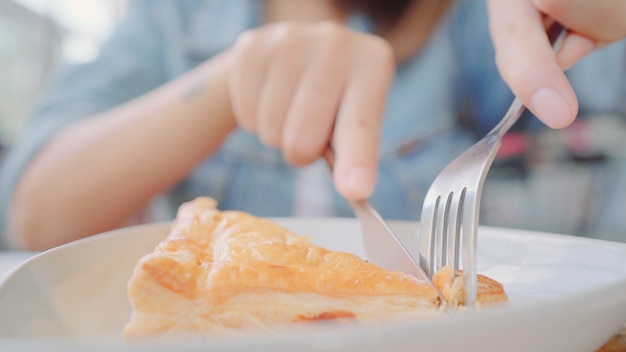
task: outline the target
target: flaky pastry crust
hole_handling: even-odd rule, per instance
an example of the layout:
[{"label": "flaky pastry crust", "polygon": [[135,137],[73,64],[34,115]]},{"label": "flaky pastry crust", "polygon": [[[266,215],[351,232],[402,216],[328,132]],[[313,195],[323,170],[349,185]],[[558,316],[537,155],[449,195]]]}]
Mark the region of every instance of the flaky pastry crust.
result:
[{"label": "flaky pastry crust", "polygon": [[305,237],[299,236],[273,222],[238,211],[219,211],[213,199],[202,197],[181,205],[168,237],[158,245],[153,252],[140,259],[128,284],[128,293],[133,311],[124,333],[129,337],[182,332],[202,332],[264,327],[288,323],[345,319],[360,321],[393,319],[409,319],[442,314],[436,290],[427,284],[405,273],[387,271],[352,254],[331,251],[313,244]]},{"label": "flaky pastry crust", "polygon": [[[456,307],[465,305],[465,293],[463,275],[461,270],[458,270],[454,276],[451,266],[446,266],[437,272],[433,277],[433,284],[440,290],[448,304]],[[479,274],[477,277],[477,294],[476,301],[477,305],[483,305],[502,304],[508,302],[508,298],[505,292],[502,284],[488,277]]]}]

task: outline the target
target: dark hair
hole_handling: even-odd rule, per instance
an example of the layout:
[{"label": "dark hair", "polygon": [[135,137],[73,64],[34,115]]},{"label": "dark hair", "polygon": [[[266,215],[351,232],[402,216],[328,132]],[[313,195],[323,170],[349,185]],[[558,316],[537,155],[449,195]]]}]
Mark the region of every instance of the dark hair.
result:
[{"label": "dark hair", "polygon": [[399,21],[410,4],[416,0],[333,0],[336,7],[343,11],[350,12],[357,12],[362,13],[372,20],[377,31],[384,31],[389,29],[395,25]]}]

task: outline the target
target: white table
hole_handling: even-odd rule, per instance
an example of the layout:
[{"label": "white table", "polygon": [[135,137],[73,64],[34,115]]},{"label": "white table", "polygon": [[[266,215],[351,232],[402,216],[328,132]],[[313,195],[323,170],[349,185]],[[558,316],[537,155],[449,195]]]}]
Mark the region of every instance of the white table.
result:
[{"label": "white table", "polygon": [[33,256],[39,253],[38,252],[16,251],[0,251],[0,284],[4,281],[8,275],[22,263]]}]

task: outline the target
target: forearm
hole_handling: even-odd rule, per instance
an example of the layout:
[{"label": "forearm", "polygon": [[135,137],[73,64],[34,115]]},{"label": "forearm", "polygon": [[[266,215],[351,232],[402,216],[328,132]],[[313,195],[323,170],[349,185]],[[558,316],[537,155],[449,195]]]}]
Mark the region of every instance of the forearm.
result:
[{"label": "forearm", "polygon": [[64,129],[45,147],[26,169],[16,188],[13,200],[11,221],[12,231],[18,244],[28,248],[45,248],[120,226],[143,207],[152,197],[180,180],[198,163],[216,150],[225,137],[235,126],[228,95],[227,79],[229,62],[227,54],[205,63],[184,76],[146,95],[99,115],[88,118]]}]

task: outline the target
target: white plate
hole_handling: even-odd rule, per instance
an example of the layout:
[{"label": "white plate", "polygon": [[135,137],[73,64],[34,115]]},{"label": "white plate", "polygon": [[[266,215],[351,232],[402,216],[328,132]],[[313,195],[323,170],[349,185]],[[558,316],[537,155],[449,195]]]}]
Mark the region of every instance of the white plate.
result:
[{"label": "white plate", "polygon": [[[44,347],[66,351],[74,349],[111,350],[207,350],[306,351],[332,350],[389,351],[439,350],[443,351],[592,351],[611,337],[626,321],[626,245],[582,238],[495,228],[481,228],[479,236],[479,271],[503,283],[511,299],[510,307],[451,319],[371,326],[319,327],[294,330],[286,334],[201,341],[191,339],[153,343],[127,344],[119,334],[128,319],[130,310],[126,294],[126,283],[137,260],[152,249],[168,232],[169,224],[152,224],[119,230],[75,242],[43,253],[29,260],[9,276],[0,289],[0,350]],[[347,251],[364,256],[358,223],[352,219],[275,219],[280,223],[300,234],[308,235],[314,243],[331,249]],[[410,248],[414,252],[417,224],[409,222],[390,222]]]}]

